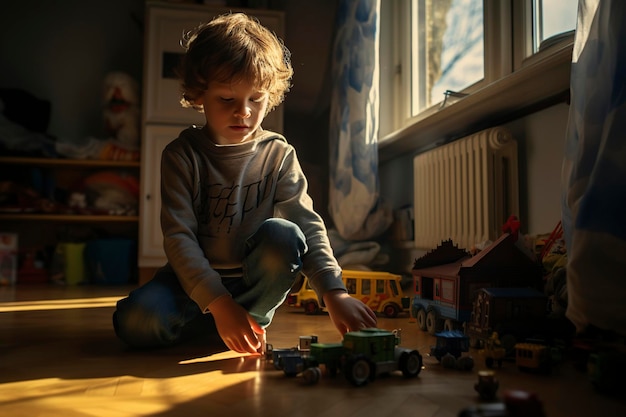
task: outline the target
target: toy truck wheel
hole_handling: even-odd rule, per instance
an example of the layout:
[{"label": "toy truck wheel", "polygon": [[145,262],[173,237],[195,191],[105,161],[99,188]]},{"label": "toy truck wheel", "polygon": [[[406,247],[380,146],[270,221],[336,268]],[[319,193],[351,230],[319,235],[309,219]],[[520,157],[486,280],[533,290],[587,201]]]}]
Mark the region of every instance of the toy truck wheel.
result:
[{"label": "toy truck wheel", "polygon": [[370,362],[366,358],[360,357],[356,357],[351,359],[348,363],[347,369],[346,376],[351,383],[356,386],[362,386],[366,384],[370,378],[372,368]]},{"label": "toy truck wheel", "polygon": [[305,369],[302,374],[303,380],[306,385],[314,385],[318,383],[321,377],[321,369],[318,367],[312,367]]},{"label": "toy truck wheel", "polygon": [[423,331],[427,331],[426,322],[426,311],[422,308],[421,308],[417,311],[416,318],[417,324],[419,329]]},{"label": "toy truck wheel", "polygon": [[388,303],[390,304],[385,305],[383,309],[383,313],[386,317],[391,318],[395,318],[398,316],[399,312],[399,307],[392,303]]},{"label": "toy truck wheel", "polygon": [[426,328],[429,334],[433,335],[439,331],[439,319],[436,311],[432,310],[431,310],[427,312],[426,317]]},{"label": "toy truck wheel", "polygon": [[418,351],[412,351],[410,352],[404,352],[400,357],[399,363],[399,367],[404,377],[416,377],[420,373],[422,366],[422,358]]},{"label": "toy truck wheel", "polygon": [[304,303],[304,308],[305,314],[310,315],[315,315],[319,313],[319,306],[316,301],[311,300]]},{"label": "toy truck wheel", "polygon": [[446,331],[452,331],[456,329],[456,327],[455,322],[451,319],[446,319],[444,322],[443,330]]}]

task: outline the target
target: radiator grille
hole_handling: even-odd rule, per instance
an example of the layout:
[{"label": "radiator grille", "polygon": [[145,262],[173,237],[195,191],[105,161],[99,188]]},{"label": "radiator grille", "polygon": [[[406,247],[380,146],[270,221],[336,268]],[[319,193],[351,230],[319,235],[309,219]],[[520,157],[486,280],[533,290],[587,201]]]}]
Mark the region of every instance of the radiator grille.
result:
[{"label": "radiator grille", "polygon": [[511,214],[519,215],[519,197],[517,144],[509,131],[503,128],[491,128],[420,154],[414,158],[414,209],[415,247],[422,249],[433,249],[444,240],[450,239],[461,248],[469,249],[476,244],[489,240],[495,240],[502,232],[501,228]]}]

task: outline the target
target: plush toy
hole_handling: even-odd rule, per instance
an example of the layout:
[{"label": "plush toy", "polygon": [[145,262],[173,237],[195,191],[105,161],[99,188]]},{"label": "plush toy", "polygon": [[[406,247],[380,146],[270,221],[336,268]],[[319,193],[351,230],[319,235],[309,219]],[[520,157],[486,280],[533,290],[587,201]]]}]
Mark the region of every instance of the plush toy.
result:
[{"label": "plush toy", "polygon": [[96,137],[87,137],[83,143],[78,144],[60,141],[55,144],[55,149],[58,154],[69,158],[82,159],[117,160],[136,161],[140,156],[140,123],[139,90],[137,82],[129,75],[123,72],[112,72],[105,76],[103,84],[103,119],[106,138]]},{"label": "plush toy", "polygon": [[103,88],[104,112],[104,124],[106,133],[120,145],[129,150],[135,150],[139,148],[139,121],[140,117],[139,102],[139,90],[137,82],[129,75],[123,72],[111,72],[105,78]]},{"label": "plush toy", "polygon": [[82,180],[76,190],[83,193],[85,204],[88,210],[104,211],[108,214],[115,215],[136,215],[138,207],[139,185],[139,181],[135,176],[123,171],[100,171],[88,176]]}]

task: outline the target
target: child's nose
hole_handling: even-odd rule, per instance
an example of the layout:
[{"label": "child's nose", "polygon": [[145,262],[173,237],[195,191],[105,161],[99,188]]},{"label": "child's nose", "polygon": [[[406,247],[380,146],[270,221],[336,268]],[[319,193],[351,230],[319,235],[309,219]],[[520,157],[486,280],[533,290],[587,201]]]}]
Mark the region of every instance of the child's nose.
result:
[{"label": "child's nose", "polygon": [[236,117],[245,118],[249,118],[251,115],[251,111],[249,107],[245,104],[241,104],[239,105],[238,105],[235,111],[235,115]]}]

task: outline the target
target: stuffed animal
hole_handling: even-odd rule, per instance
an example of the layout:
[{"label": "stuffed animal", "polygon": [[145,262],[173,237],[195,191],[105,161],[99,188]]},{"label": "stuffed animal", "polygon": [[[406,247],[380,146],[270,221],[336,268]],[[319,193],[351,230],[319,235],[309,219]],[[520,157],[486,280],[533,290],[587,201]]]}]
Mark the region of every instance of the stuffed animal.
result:
[{"label": "stuffed animal", "polygon": [[78,188],[84,193],[86,205],[90,209],[102,211],[112,215],[136,215],[138,207],[139,185],[139,181],[135,176],[123,171],[100,171],[84,178]]},{"label": "stuffed animal", "polygon": [[113,139],[122,147],[131,150],[135,150],[139,148],[139,121],[140,117],[139,100],[139,90],[137,82],[129,75],[123,72],[111,72],[105,77],[103,88],[104,112],[104,124],[106,132]]}]

